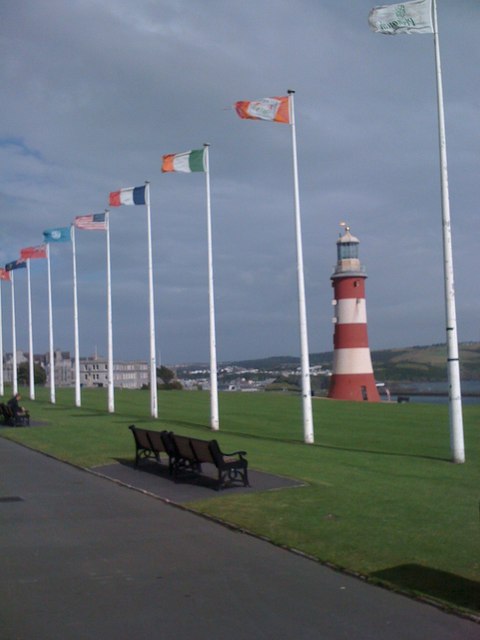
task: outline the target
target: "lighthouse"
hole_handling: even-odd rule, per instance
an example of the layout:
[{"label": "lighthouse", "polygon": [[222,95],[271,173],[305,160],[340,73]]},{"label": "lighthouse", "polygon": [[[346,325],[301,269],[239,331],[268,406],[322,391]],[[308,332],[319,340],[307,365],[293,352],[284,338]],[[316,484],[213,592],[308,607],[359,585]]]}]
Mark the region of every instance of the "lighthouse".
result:
[{"label": "lighthouse", "polygon": [[359,240],[350,233],[350,228],[342,223],[345,228],[344,234],[337,239],[337,263],[331,277],[334,294],[332,303],[334,308],[334,341],[333,367],[328,396],[333,399],[359,401],[379,402],[380,398],[375,382],[368,340],[365,289],[366,272],[358,257]]}]

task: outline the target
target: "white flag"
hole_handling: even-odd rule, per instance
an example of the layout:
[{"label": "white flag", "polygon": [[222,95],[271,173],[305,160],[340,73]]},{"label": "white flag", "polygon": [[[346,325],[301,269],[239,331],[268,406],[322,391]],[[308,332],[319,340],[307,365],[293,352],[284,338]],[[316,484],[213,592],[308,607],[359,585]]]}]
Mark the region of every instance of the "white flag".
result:
[{"label": "white flag", "polygon": [[372,9],[368,19],[370,27],[373,31],[389,35],[394,35],[400,33],[414,34],[415,33],[433,33],[432,12],[432,0],[413,0],[413,1],[397,4],[380,6]]}]

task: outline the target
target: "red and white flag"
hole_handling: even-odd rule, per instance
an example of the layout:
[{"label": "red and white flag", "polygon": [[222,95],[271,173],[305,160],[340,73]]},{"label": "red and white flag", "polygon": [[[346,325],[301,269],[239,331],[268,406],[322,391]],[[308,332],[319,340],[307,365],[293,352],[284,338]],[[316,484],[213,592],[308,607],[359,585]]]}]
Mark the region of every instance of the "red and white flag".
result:
[{"label": "red and white flag", "polygon": [[273,97],[266,98],[256,101],[239,101],[235,103],[235,109],[238,116],[243,119],[267,120],[282,123],[291,124],[289,104],[289,96]]},{"label": "red and white flag", "polygon": [[93,214],[78,216],[75,218],[73,223],[76,228],[83,230],[107,230],[107,225],[106,216],[104,212],[99,214]]},{"label": "red and white flag", "polygon": [[46,245],[42,243],[41,245],[23,248],[20,252],[20,256],[22,260],[31,259],[47,258],[46,249]]}]

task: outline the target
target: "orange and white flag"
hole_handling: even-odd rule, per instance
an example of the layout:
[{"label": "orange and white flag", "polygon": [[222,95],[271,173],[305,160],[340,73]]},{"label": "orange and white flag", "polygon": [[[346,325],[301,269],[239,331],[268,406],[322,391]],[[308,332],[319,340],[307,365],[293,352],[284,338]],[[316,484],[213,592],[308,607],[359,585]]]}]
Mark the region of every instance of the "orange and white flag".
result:
[{"label": "orange and white flag", "polygon": [[256,101],[239,101],[235,103],[235,109],[239,117],[243,119],[249,119],[264,120],[290,124],[291,122],[288,96],[282,97],[272,97],[266,98]]}]

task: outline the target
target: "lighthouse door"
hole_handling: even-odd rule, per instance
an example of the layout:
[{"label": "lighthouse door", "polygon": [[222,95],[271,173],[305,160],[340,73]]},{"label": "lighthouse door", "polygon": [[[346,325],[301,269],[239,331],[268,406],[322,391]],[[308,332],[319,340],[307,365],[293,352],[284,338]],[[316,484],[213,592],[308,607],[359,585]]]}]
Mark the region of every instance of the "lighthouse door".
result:
[{"label": "lighthouse door", "polygon": [[367,387],[363,385],[362,384],[361,389],[362,397],[364,401],[368,401],[368,398]]}]

